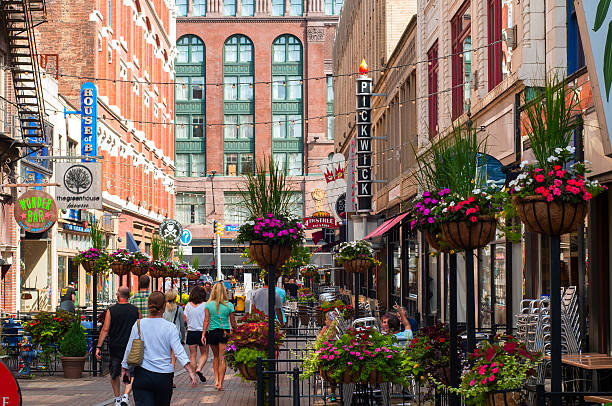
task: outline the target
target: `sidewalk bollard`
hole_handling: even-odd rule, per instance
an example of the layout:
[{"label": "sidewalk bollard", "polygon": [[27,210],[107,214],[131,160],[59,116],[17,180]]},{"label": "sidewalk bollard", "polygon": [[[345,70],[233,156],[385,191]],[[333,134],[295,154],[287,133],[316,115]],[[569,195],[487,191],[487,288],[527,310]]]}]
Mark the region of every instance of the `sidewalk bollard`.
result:
[{"label": "sidewalk bollard", "polygon": [[264,386],[263,369],[263,363],[261,357],[257,357],[256,364],[257,386],[257,406],[264,406],[264,392],[265,390]]},{"label": "sidewalk bollard", "polygon": [[299,406],[300,402],[300,397],[299,378],[300,372],[298,367],[294,367],[292,375],[293,375],[293,406]]}]

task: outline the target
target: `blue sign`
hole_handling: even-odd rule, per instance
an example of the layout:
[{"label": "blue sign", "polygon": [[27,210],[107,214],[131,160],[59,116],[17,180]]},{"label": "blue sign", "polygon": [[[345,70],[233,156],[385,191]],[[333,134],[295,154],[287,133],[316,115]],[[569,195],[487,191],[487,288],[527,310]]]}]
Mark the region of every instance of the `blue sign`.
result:
[{"label": "blue sign", "polygon": [[192,233],[187,229],[183,229],[180,239],[181,244],[184,245],[188,245],[191,243],[192,239]]},{"label": "blue sign", "polygon": [[497,187],[503,187],[506,179],[506,175],[502,171],[503,166],[500,161],[493,157],[487,154],[479,154],[478,159],[478,166],[477,171],[483,172],[485,182],[489,181],[493,181]]},{"label": "blue sign", "polygon": [[225,231],[228,232],[235,232],[239,231],[240,225],[225,225]]},{"label": "blue sign", "polygon": [[[84,156],[97,156],[97,88],[92,82],[85,82],[81,88],[81,154]],[[89,160],[84,158],[82,162],[95,161],[95,159]]]}]

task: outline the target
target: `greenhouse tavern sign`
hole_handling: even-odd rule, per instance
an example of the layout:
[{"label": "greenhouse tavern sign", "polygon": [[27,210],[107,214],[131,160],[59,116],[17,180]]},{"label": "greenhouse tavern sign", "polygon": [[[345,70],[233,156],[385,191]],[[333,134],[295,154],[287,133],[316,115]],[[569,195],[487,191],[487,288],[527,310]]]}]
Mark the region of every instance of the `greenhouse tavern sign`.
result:
[{"label": "greenhouse tavern sign", "polygon": [[17,199],[17,203],[14,207],[14,217],[19,226],[26,231],[32,233],[41,233],[52,227],[57,220],[58,212],[56,203],[52,196],[43,191],[37,190],[29,190],[23,194]]}]

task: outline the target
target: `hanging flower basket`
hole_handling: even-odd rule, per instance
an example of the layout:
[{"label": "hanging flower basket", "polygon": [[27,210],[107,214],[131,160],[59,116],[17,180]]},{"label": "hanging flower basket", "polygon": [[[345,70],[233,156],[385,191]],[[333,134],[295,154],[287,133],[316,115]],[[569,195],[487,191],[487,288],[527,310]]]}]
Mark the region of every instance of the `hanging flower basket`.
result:
[{"label": "hanging flower basket", "polygon": [[198,273],[189,273],[186,275],[187,279],[192,280],[196,280],[200,279],[200,274]]},{"label": "hanging flower basket", "polygon": [[351,260],[343,261],[342,265],[345,270],[350,273],[356,273],[367,272],[369,268],[373,265],[369,259],[355,259]]},{"label": "hanging flower basket", "polygon": [[93,260],[89,260],[81,262],[81,264],[85,270],[88,274],[92,274],[94,273],[95,265],[95,261]]},{"label": "hanging flower basket", "polygon": [[560,235],[575,231],[580,224],[583,223],[587,212],[587,202],[572,203],[563,201],[557,199],[549,203],[544,196],[532,196],[520,197],[516,196],[512,199],[518,215],[528,231],[542,234],[553,235]]},{"label": "hanging flower basket", "polygon": [[441,228],[444,240],[447,241],[451,249],[460,250],[468,250],[478,248],[486,245],[495,238],[496,222],[495,217],[489,216],[478,216],[475,222],[463,221],[457,221],[442,223]]},{"label": "hanging flower basket", "polygon": [[437,238],[433,233],[425,230],[424,235],[427,242],[431,248],[439,252],[448,253],[451,249],[450,245],[444,240],[442,238],[442,234],[440,231]]},{"label": "hanging flower basket", "polygon": [[138,265],[133,267],[131,271],[132,274],[138,276],[145,275],[150,269],[150,264],[146,263],[142,263]]},{"label": "hanging flower basket", "polygon": [[337,383],[337,381],[331,378],[331,377],[327,371],[322,369],[320,369],[319,372],[320,375],[323,380],[330,383]]},{"label": "hanging flower basket", "polygon": [[256,367],[251,367],[243,363],[239,363],[241,364],[238,364],[238,369],[243,378],[247,380],[256,381],[257,379],[257,373]]},{"label": "hanging flower basket", "polygon": [[113,273],[120,276],[129,274],[131,271],[133,267],[133,265],[120,262],[113,262],[111,265],[111,269]]},{"label": "hanging flower basket", "polygon": [[486,406],[521,406],[520,398],[521,399],[519,388],[514,390],[505,391],[497,392],[491,392],[487,394],[486,402]]},{"label": "hanging flower basket", "polygon": [[250,243],[249,252],[250,257],[262,268],[267,271],[272,265],[275,270],[280,268],[289,258],[291,255],[292,247],[275,245],[270,245],[264,241],[255,240]]},{"label": "hanging flower basket", "polygon": [[149,275],[154,278],[159,278],[166,277],[168,273],[168,270],[166,265],[161,263],[152,263],[149,265],[151,265],[149,269]]}]

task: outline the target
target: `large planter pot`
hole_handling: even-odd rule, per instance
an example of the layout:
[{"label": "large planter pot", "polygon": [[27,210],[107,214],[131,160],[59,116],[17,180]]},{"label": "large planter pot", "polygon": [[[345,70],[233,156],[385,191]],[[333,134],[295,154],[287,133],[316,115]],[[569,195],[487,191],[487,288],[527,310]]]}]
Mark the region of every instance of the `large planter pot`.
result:
[{"label": "large planter pot", "polygon": [[263,269],[268,270],[272,265],[276,271],[290,258],[292,249],[289,247],[274,245],[270,245],[262,241],[255,240],[250,243],[249,252],[250,257]]},{"label": "large planter pot", "polygon": [[81,264],[87,273],[92,274],[94,271],[95,265],[95,261],[93,260],[86,260],[88,261],[83,261]]},{"label": "large planter pot", "polygon": [[256,367],[251,367],[243,363],[239,364],[238,365],[238,369],[243,378],[247,380],[256,381],[257,379],[257,372]]},{"label": "large planter pot", "polygon": [[62,355],[61,360],[63,367],[64,377],[70,379],[78,379],[82,377],[82,373],[83,371],[86,358],[84,357],[63,357]]},{"label": "large planter pot", "polygon": [[440,230],[438,238],[430,232],[424,232],[425,238],[430,247],[437,251],[446,253],[450,251],[451,249],[450,245],[446,241],[442,239],[441,231]]},{"label": "large planter pot", "polygon": [[514,197],[513,202],[519,217],[528,231],[542,234],[553,235],[559,235],[571,232],[576,231],[579,224],[583,223],[587,212],[587,202],[571,203],[560,201],[547,202],[545,198],[541,196],[528,196],[524,198]]},{"label": "large planter pot", "polygon": [[133,267],[133,265],[119,262],[113,262],[111,265],[111,269],[113,273],[120,276],[129,274],[131,271]]},{"label": "large planter pot", "polygon": [[498,392],[492,392],[487,394],[486,403],[487,406],[520,406],[520,401],[521,397],[520,392],[517,388],[517,390],[504,391]]},{"label": "large planter pot", "polygon": [[348,272],[353,273],[367,272],[371,266],[371,262],[366,259],[355,259],[351,260],[345,261],[342,264],[343,268]]},{"label": "large planter pot", "polygon": [[141,265],[135,266],[132,268],[131,273],[134,275],[139,276],[147,274],[148,271],[149,273],[150,268],[148,265],[142,264]]},{"label": "large planter pot", "polygon": [[337,381],[331,378],[330,374],[326,371],[322,369],[320,369],[319,372],[322,379],[327,382],[332,383],[336,383]]},{"label": "large planter pot", "polygon": [[458,250],[468,250],[478,248],[486,245],[495,238],[496,220],[490,216],[479,216],[476,222],[472,222],[462,221],[443,223],[441,227],[444,240],[447,241],[451,249]]},{"label": "large planter pot", "polygon": [[167,269],[164,267],[151,267],[149,270],[149,275],[154,278],[158,278],[165,277],[168,273]]},{"label": "large planter pot", "polygon": [[192,280],[196,280],[200,279],[200,275],[196,274],[190,274],[192,273],[186,275],[187,279]]}]

